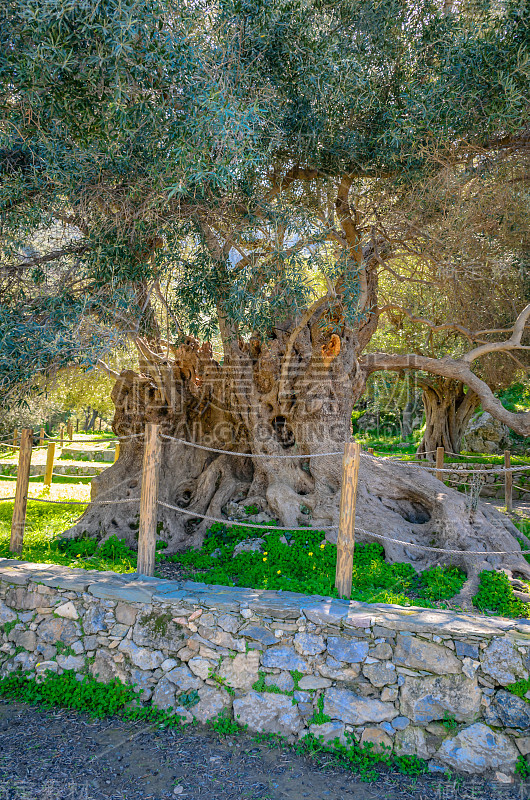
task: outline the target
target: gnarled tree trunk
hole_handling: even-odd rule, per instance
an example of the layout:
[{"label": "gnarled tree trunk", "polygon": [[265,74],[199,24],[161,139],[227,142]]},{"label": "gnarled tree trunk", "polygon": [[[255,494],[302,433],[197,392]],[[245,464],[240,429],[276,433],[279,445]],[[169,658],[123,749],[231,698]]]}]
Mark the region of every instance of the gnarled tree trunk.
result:
[{"label": "gnarled tree trunk", "polygon": [[[116,435],[142,434],[146,420],[159,423],[164,437],[159,500],[185,508],[189,515],[160,506],[160,538],[168,542],[168,552],[200,545],[211,522],[197,515],[223,518],[228,501],[257,506],[284,527],[314,527],[325,531],[329,541],[336,541],[338,521],[343,446],[350,437],[351,409],[363,390],[365,378],[356,358],[363,335],[344,328],[341,336],[325,334],[314,317],[275,329],[267,341],[232,342],[222,365],[213,360],[211,348],[192,339],[172,350],[170,359],[141,342],[143,357],[140,374],[123,371],[112,392],[116,410],[113,426]],[[459,564],[468,574],[470,591],[481,569],[505,566],[530,577],[530,566],[520,554],[508,557],[468,555],[467,550],[521,550],[515,537],[520,535],[508,518],[482,505],[472,521],[464,498],[420,467],[362,455],[357,506],[358,541],[380,540],[391,560],[411,562],[420,570],[438,563]],[[142,453],[142,438],[124,438],[118,462],[93,480],[93,499],[117,499],[140,496]],[[68,535],[77,536],[85,532],[100,537],[115,534],[136,545],[138,504],[94,505],[90,506]],[[415,548],[413,544],[455,549],[457,554],[440,554]],[[234,456],[193,447],[170,437],[212,448],[245,454]],[[410,543],[400,544],[376,538],[376,534]]]},{"label": "gnarled tree trunk", "polygon": [[424,434],[417,451],[417,455],[433,461],[437,447],[444,447],[447,452],[459,454],[461,447],[462,439],[469,421],[480,402],[480,398],[471,390],[465,391],[464,384],[459,381],[448,379],[441,378],[432,381],[420,380],[423,391],[423,400],[426,419]]}]

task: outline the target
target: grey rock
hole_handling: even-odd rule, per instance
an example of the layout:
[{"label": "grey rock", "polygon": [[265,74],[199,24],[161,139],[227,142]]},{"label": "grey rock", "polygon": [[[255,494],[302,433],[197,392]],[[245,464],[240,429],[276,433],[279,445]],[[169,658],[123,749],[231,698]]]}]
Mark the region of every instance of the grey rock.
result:
[{"label": "grey rock", "polygon": [[218,671],[219,676],[223,679],[228,686],[234,689],[249,690],[258,679],[259,661],[260,659],[258,651],[252,650],[247,653],[238,653],[234,658],[228,657],[223,659]]},{"label": "grey rock", "polygon": [[371,726],[365,728],[361,734],[360,743],[362,745],[370,745],[370,751],[377,753],[388,753],[392,750],[393,746],[392,740],[388,734],[380,728]]},{"label": "grey rock", "polygon": [[260,616],[271,617],[275,619],[287,620],[292,619],[294,620],[299,618],[301,614],[301,605],[303,601],[303,596],[296,596],[296,600],[291,594],[276,598],[267,599],[263,596],[258,599],[253,600],[250,605],[253,611]]},{"label": "grey rock", "polygon": [[379,724],[379,727],[384,731],[390,736],[392,737],[394,736],[396,731],[392,723],[388,722],[383,722]]},{"label": "grey rock", "polygon": [[364,664],[362,671],[365,677],[376,687],[381,687],[395,683],[397,677],[396,674],[396,668],[391,662],[385,661],[386,662],[379,661],[371,664]]},{"label": "grey rock", "polygon": [[399,716],[392,720],[392,725],[395,730],[404,730],[410,725],[410,721],[407,717]]},{"label": "grey rock", "polygon": [[107,630],[107,626],[105,620],[105,610],[98,604],[93,603],[88,608],[83,618],[83,628],[86,635],[93,635]]},{"label": "grey rock", "polygon": [[393,652],[392,647],[388,643],[384,642],[377,645],[369,652],[369,656],[382,660],[388,660],[392,658]]},{"label": "grey rock", "polygon": [[81,630],[79,624],[75,621],[62,618],[57,618],[53,617],[43,621],[38,627],[37,632],[40,640],[48,644],[55,644],[59,641],[66,645],[70,645],[81,637]]},{"label": "grey rock", "polygon": [[396,755],[403,756],[414,756],[425,759],[429,758],[430,754],[425,733],[423,729],[418,727],[407,726],[406,728],[397,730],[394,740],[394,747]]},{"label": "grey rock", "polygon": [[135,607],[126,603],[118,603],[115,609],[115,616],[118,623],[129,626],[129,627],[135,623],[138,611]]},{"label": "grey rock", "polygon": [[172,709],[176,706],[175,695],[176,695],[175,684],[171,682],[165,677],[159,681],[154,690],[152,696],[151,701],[153,705],[162,710]]},{"label": "grey rock", "polygon": [[14,657],[13,661],[16,669],[20,669],[24,671],[29,670],[33,670],[37,661],[37,657],[35,654],[25,651],[19,653]]},{"label": "grey rock", "polygon": [[376,722],[390,721],[398,715],[398,712],[391,703],[384,703],[379,700],[360,696],[349,690],[345,689],[330,688],[325,691],[324,698],[324,713],[333,719],[337,719],[347,724],[362,725],[368,722]]},{"label": "grey rock", "polygon": [[305,660],[295,653],[293,649],[289,647],[279,645],[270,648],[262,655],[262,665],[266,668],[277,668],[288,671],[295,670],[305,673],[309,673],[313,670]]},{"label": "grey rock", "polygon": [[205,686],[199,690],[200,701],[197,705],[193,706],[190,710],[196,720],[204,724],[208,721],[215,718],[227,708],[231,706],[231,699],[227,691],[214,689],[213,687]]},{"label": "grey rock", "polygon": [[[154,685],[155,679],[150,671],[146,671],[135,668],[132,669],[130,674],[131,682],[135,687],[135,691],[144,693],[150,691]],[[146,699],[143,694],[144,699]]]},{"label": "grey rock", "polygon": [[442,719],[448,714],[454,716],[457,721],[468,722],[472,720],[479,714],[480,708],[481,692],[475,679],[470,679],[461,674],[457,675],[418,677],[406,676],[400,691],[400,707],[402,715],[410,718],[413,722],[425,724],[432,721]]},{"label": "grey rock", "polygon": [[98,598],[109,600],[123,601],[133,603],[149,603],[155,590],[155,585],[150,589],[143,585],[137,585],[133,582],[127,583],[116,580],[108,580],[108,582],[99,582],[88,585],[88,592]]},{"label": "grey rock", "polygon": [[297,709],[301,717],[306,721],[313,719],[315,710],[312,702],[304,702],[300,703],[297,703]]},{"label": "grey rock", "polygon": [[525,671],[521,656],[514,645],[506,638],[495,638],[486,649],[482,652],[481,659],[481,664],[483,672],[487,675],[491,676],[495,681],[504,686],[515,682],[519,679],[525,677]]},{"label": "grey rock", "polygon": [[479,657],[479,650],[478,645],[473,644],[466,642],[455,640],[455,648],[457,656],[461,658],[468,657],[476,661]]},{"label": "grey rock", "polygon": [[241,553],[247,553],[261,551],[263,550],[266,541],[262,538],[256,538],[240,541],[235,547],[233,553],[233,558]]},{"label": "grey rock", "polygon": [[229,633],[235,633],[238,631],[241,624],[239,619],[234,615],[228,614],[224,614],[219,617],[218,622],[219,626],[225,631]]},{"label": "grey rock", "polygon": [[314,724],[310,725],[309,730],[310,733],[325,744],[330,744],[338,740],[343,745],[347,744],[345,733],[345,724],[336,721],[332,721],[321,724]]},{"label": "grey rock", "polygon": [[0,625],[4,625],[6,623],[14,622],[17,618],[17,614],[3,602],[0,600]]},{"label": "grey rock", "polygon": [[166,673],[165,678],[178,687],[179,691],[184,692],[200,688],[203,684],[200,678],[192,673],[190,669],[187,666],[183,665]]},{"label": "grey rock", "polygon": [[67,655],[69,656],[61,655],[57,655],[57,662],[60,667],[65,670],[73,670],[78,671],[83,669],[85,664],[85,660],[83,656]]},{"label": "grey rock", "polygon": [[526,731],[530,730],[530,703],[519,697],[505,690],[499,690],[495,695],[493,702],[493,710],[500,719],[503,725],[510,728],[522,729]]},{"label": "grey rock", "polygon": [[173,658],[166,658],[162,663],[160,668],[165,672],[169,672],[175,668],[179,666],[179,661]]},{"label": "grey rock", "polygon": [[397,637],[393,660],[396,665],[416,669],[420,669],[443,675],[460,673],[462,668],[461,663],[451,650],[441,645],[412,636],[405,636],[401,634]]},{"label": "grey rock", "polygon": [[350,663],[358,663],[363,661],[367,656],[369,648],[368,642],[364,641],[356,641],[345,639],[341,637],[329,636],[327,640],[327,648],[330,655],[339,661]]},{"label": "grey rock", "polygon": [[311,702],[312,698],[311,693],[303,691],[295,690],[293,694],[294,700],[298,703],[307,703]]},{"label": "grey rock", "polygon": [[123,668],[114,662],[110,654],[103,650],[99,650],[96,654],[95,659],[89,669],[92,675],[101,681],[107,683],[116,678],[126,682],[127,676]]},{"label": "grey rock", "polygon": [[6,600],[7,605],[20,611],[25,610],[35,609],[39,607],[47,605],[43,595],[37,592],[27,590],[24,588],[19,587],[7,591]]},{"label": "grey rock", "polygon": [[133,641],[126,639],[121,642],[118,649],[126,655],[134,665],[143,670],[150,670],[158,668],[163,662],[165,657],[161,651],[138,647]]},{"label": "grey rock", "polygon": [[284,671],[278,674],[266,675],[265,678],[265,684],[268,686],[275,686],[284,692],[291,692],[294,688],[294,681],[289,672]]},{"label": "grey rock", "polygon": [[327,678],[321,677],[314,675],[307,675],[300,679],[298,684],[301,689],[307,691],[313,691],[321,689],[329,688],[331,685],[331,680]]},{"label": "grey rock", "polygon": [[442,762],[458,770],[471,774],[480,774],[487,770],[501,767],[505,772],[513,773],[518,756],[518,752],[510,740],[505,735],[493,732],[489,727],[481,723],[477,723],[457,733],[454,738],[446,739],[442,744],[436,755]]},{"label": "grey rock", "polygon": [[234,501],[229,501],[222,509],[223,513],[229,518],[235,520],[244,520],[247,518],[247,514],[244,508]]},{"label": "grey rock", "polygon": [[248,726],[251,731],[276,733],[284,735],[297,734],[304,728],[304,723],[296,706],[293,706],[291,698],[287,696],[268,693],[260,693],[252,691],[243,697],[235,700],[233,704],[234,717],[239,724]]},{"label": "grey rock", "polygon": [[41,654],[43,661],[50,661],[56,658],[57,652],[57,648],[53,646],[42,643],[38,643],[36,648],[36,652]]},{"label": "grey rock", "polygon": [[46,673],[47,671],[57,673],[59,666],[56,661],[50,661],[43,661],[36,664],[35,670],[37,675]]},{"label": "grey rock", "polygon": [[361,669],[361,664],[351,664],[345,668],[341,668],[341,664],[334,659],[328,658],[325,664],[319,665],[318,668],[319,673],[324,677],[332,680],[344,682],[350,682],[356,679],[360,675]]},{"label": "grey rock", "polygon": [[75,606],[72,601],[68,601],[56,607],[55,612],[58,616],[63,617],[69,619],[76,620],[80,617]]},{"label": "grey rock", "polygon": [[206,659],[202,657],[194,657],[188,661],[188,665],[191,671],[196,675],[203,680],[206,680],[214,670],[214,666],[211,662]]},{"label": "grey rock", "polygon": [[186,635],[186,629],[179,624],[173,621],[174,614],[170,612],[156,612],[154,611],[150,614],[138,615],[133,629],[132,636],[133,641],[138,645],[142,647],[157,648],[164,648],[171,651],[177,651],[184,642]]},{"label": "grey rock", "polygon": [[129,626],[119,623],[115,623],[111,628],[109,632],[109,636],[116,638],[121,638],[120,639],[125,637],[129,630]]},{"label": "grey rock", "polygon": [[35,651],[37,644],[37,638],[35,632],[30,630],[13,630],[9,636],[9,640],[14,642],[15,645],[23,648],[28,651]]},{"label": "grey rock", "polygon": [[271,631],[266,628],[258,626],[250,626],[241,631],[241,634],[247,638],[258,641],[265,646],[273,645],[277,643],[277,639]]},{"label": "grey rock", "polygon": [[490,454],[500,452],[503,448],[509,444],[509,429],[505,424],[493,418],[489,412],[482,412],[470,421],[464,435],[462,443],[462,448],[467,451],[473,453],[488,453]]},{"label": "grey rock", "polygon": [[327,601],[313,603],[309,602],[301,608],[305,617],[310,621],[318,625],[328,626],[333,625],[340,625],[347,615],[348,611],[348,604],[346,601],[334,600],[325,600]]},{"label": "grey rock", "polygon": [[299,654],[313,656],[324,652],[326,648],[326,644],[322,636],[302,632],[298,632],[294,638],[294,645],[296,650]]}]

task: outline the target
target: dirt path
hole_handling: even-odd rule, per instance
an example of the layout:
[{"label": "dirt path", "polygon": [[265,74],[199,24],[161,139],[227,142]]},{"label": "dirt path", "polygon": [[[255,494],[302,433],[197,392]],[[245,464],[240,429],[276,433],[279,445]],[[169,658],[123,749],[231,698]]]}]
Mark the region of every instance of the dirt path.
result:
[{"label": "dirt path", "polygon": [[363,783],[352,773],[337,767],[326,758],[319,762],[276,748],[269,748],[246,735],[221,738],[209,729],[194,726],[183,732],[154,730],[144,723],[134,724],[115,719],[95,721],[81,715],[65,711],[40,711],[28,706],[0,701],[0,800],[170,800],[297,800],[525,800],[530,797],[530,783],[507,786],[485,782],[480,778],[462,780],[447,776],[429,775],[418,779],[382,772],[375,783]]}]

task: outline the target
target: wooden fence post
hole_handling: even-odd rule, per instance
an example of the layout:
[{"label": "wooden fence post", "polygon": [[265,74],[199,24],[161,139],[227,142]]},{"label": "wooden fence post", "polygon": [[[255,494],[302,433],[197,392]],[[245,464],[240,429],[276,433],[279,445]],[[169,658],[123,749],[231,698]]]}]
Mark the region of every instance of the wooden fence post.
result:
[{"label": "wooden fence post", "polygon": [[118,441],[115,446],[114,461],[115,464],[118,459],[120,454],[120,442]]},{"label": "wooden fence post", "polygon": [[[505,472],[505,503],[507,512],[512,512],[513,508],[513,472]],[[509,469],[511,465],[511,456],[509,450],[504,450],[504,465],[505,469]]]},{"label": "wooden fence post", "polygon": [[18,442],[18,430],[19,429],[15,428],[13,434],[13,445],[16,446],[17,446]]},{"label": "wooden fence post", "polygon": [[67,434],[70,442],[72,442],[73,436],[73,424],[71,420],[69,420],[67,424]]},{"label": "wooden fence post", "polygon": [[374,448],[370,448],[372,447],[368,448],[368,454],[373,455],[374,455]]},{"label": "wooden fence post", "polygon": [[24,428],[21,432],[16,487],[11,529],[10,548],[11,552],[19,554],[22,552],[28,493],[29,479],[31,460],[33,441],[33,429],[29,428]]},{"label": "wooden fence post", "polygon": [[61,423],[59,427],[60,437],[60,445],[61,449],[63,448],[64,444],[64,423]]},{"label": "wooden fence post", "polygon": [[45,432],[44,427],[41,427],[40,429],[39,442],[39,446],[41,446],[44,444],[45,440]]},{"label": "wooden fence post", "polygon": [[355,542],[355,516],[357,485],[359,471],[361,447],[359,443],[355,442],[345,444],[343,460],[343,470],[340,509],[339,530],[337,542],[337,555],[335,584],[340,597],[350,598],[352,585],[353,558]]},{"label": "wooden fence post", "polygon": [[145,438],[141,492],[138,550],[137,573],[148,576],[154,576],[156,544],[158,486],[161,449],[161,442],[159,436],[159,425],[147,422],[145,430]]},{"label": "wooden fence post", "polygon": [[52,480],[54,462],[55,450],[55,442],[49,442],[47,450],[47,455],[45,471],[44,478],[44,486],[51,486]]},{"label": "wooden fence post", "polygon": [[[444,462],[444,447],[437,447],[436,454],[436,469],[438,470],[443,468]],[[443,481],[443,473],[436,471],[435,476],[441,481]]]}]

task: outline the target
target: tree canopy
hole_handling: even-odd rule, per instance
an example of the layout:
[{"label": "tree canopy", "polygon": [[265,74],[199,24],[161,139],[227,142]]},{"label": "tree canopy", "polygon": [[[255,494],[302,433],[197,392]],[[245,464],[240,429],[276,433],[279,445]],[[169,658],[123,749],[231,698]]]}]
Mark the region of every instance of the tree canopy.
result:
[{"label": "tree canopy", "polygon": [[[453,8],[428,0],[413,4],[402,0],[305,0],[186,2],[148,0],[73,2],[66,0],[15,0],[0,9],[0,186],[1,258],[0,381],[6,392],[66,363],[93,364],[126,336],[146,335],[177,340],[189,332],[209,337],[220,328],[223,338],[268,331],[272,321],[306,312],[331,287],[325,324],[341,318],[371,334],[375,326],[377,268],[419,252],[436,262],[425,208],[420,228],[411,224],[411,199],[418,188],[447,169],[457,176],[523,151],[527,144],[528,21],[525,2],[465,2]],[[372,279],[367,268],[367,245],[373,255]],[[462,282],[471,259],[462,258]]]}]

